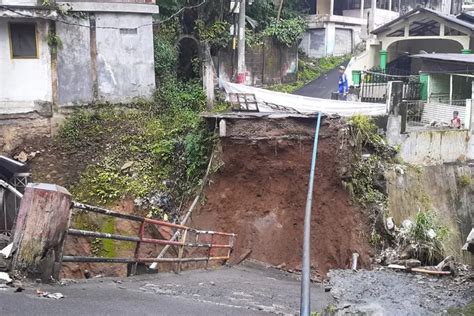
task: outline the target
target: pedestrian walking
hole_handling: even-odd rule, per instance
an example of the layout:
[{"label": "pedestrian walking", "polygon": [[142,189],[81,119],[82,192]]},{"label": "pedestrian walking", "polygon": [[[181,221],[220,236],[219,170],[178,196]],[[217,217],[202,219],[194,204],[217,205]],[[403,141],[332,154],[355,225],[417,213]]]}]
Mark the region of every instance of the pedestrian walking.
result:
[{"label": "pedestrian walking", "polygon": [[339,77],[338,90],[339,96],[339,100],[344,100],[344,102],[347,98],[347,94],[349,89],[348,84],[347,76],[345,74],[345,68],[344,66],[340,66],[339,69],[339,73],[340,73]]}]

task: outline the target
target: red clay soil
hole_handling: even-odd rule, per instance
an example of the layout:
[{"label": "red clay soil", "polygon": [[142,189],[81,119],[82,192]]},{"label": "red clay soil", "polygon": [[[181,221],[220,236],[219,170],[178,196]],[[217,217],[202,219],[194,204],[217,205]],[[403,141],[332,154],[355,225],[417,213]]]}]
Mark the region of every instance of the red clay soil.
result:
[{"label": "red clay soil", "polygon": [[[287,269],[301,269],[304,214],[311,157],[312,141],[282,140],[235,140],[227,139],[222,141],[222,151],[224,166],[215,174],[205,192],[206,203],[193,214],[191,226],[207,229],[219,230],[238,234],[233,255],[233,262],[251,249],[250,258],[274,265],[284,264]],[[346,160],[338,150],[340,145],[335,132],[327,127],[322,130],[324,136],[319,145],[313,207],[312,226],[311,255],[313,273],[324,278],[330,268],[350,268],[350,261],[353,251],[360,254],[359,262],[362,267],[369,267],[372,250],[368,241],[368,222],[363,210],[352,203],[349,194],[343,187],[338,175],[341,161]]]}]

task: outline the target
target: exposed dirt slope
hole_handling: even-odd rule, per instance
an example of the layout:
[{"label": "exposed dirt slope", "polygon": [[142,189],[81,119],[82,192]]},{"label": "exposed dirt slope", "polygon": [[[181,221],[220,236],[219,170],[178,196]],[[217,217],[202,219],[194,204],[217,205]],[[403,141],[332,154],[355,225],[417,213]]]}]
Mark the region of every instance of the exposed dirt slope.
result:
[{"label": "exposed dirt slope", "polygon": [[[251,258],[275,265],[285,264],[288,269],[297,269],[301,267],[304,210],[306,200],[312,145],[312,141],[282,140],[262,140],[258,141],[226,139],[222,141],[223,157],[224,166],[214,175],[206,191],[206,203],[193,215],[192,226],[238,233],[234,256],[234,261],[251,248]],[[336,130],[327,127],[322,130],[323,136],[319,144],[312,223],[312,240],[311,255],[313,268],[318,275],[325,276],[330,268],[345,268],[350,266],[351,253],[356,252],[360,254],[360,263],[366,267],[370,264],[371,247],[369,247],[366,217],[360,208],[352,204],[348,192],[344,189],[338,176],[338,169],[343,167],[340,162],[346,160],[339,148]]]}]

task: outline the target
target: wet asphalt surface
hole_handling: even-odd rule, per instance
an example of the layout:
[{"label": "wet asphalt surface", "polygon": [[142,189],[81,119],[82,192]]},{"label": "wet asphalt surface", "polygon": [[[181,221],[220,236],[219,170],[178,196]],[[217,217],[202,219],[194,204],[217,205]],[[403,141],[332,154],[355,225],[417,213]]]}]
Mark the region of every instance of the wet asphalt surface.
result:
[{"label": "wet asphalt surface", "polygon": [[[303,87],[292,93],[294,94],[311,97],[327,99],[331,99],[331,94],[338,91],[339,73],[338,66],[325,74],[314,80]],[[341,65],[347,66],[348,62],[346,62]]]},{"label": "wet asphalt surface", "polygon": [[[215,270],[184,271],[180,274],[168,273],[145,275],[128,278],[99,278],[75,281],[65,281],[63,285],[24,284],[25,291],[15,294],[15,288],[0,287],[0,315],[259,315],[270,314],[291,315],[298,314],[299,306],[300,283],[297,275],[250,263],[230,268],[225,267]],[[371,271],[332,270],[330,274],[330,284],[325,287],[331,291],[326,293],[322,284],[312,283],[312,310],[320,312],[330,306],[335,315],[441,315],[451,307],[462,307],[474,300],[474,288],[472,280],[447,276],[435,277],[393,271],[384,269]],[[35,291],[39,289],[44,291],[62,293],[65,297],[59,300],[39,297]]]},{"label": "wet asphalt surface", "polygon": [[[0,315],[253,315],[276,314],[296,314],[299,309],[300,284],[295,275],[280,271],[251,264],[228,268],[224,267],[216,270],[185,271],[180,274],[168,273],[138,276],[124,279],[109,278],[93,279],[65,285],[45,286],[38,284],[23,285],[27,290],[16,294],[13,288],[0,290]],[[312,309],[321,311],[333,301],[330,293],[325,293],[323,286],[315,284],[312,289]],[[59,300],[39,297],[36,293],[37,288],[44,291],[61,293],[66,297]]]}]

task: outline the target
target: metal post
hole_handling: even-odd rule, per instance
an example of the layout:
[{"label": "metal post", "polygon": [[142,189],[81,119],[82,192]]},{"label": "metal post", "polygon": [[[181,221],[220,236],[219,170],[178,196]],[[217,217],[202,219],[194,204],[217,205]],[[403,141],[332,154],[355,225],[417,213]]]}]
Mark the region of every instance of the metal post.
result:
[{"label": "metal post", "polygon": [[311,217],[313,194],[314,178],[317,156],[317,151],[319,134],[321,119],[321,113],[318,113],[318,117],[316,125],[314,141],[313,147],[312,158],[306,205],[305,211],[304,228],[303,258],[302,263],[301,295],[300,306],[300,312],[301,316],[309,316],[311,312],[310,295],[310,248],[311,226]]},{"label": "metal post", "polygon": [[237,83],[245,83],[246,72],[245,57],[245,28],[246,18],[245,20],[246,12],[246,0],[240,0],[239,17],[238,24],[239,26],[238,41],[238,45],[237,76]]},{"label": "metal post", "polygon": [[453,76],[451,73],[449,76],[450,85],[449,83],[449,104],[452,105],[453,97]]},{"label": "metal post", "polygon": [[370,36],[370,32],[374,30],[375,28],[375,20],[376,4],[376,0],[371,0],[371,4],[370,17],[368,23],[369,21],[369,34]]}]

